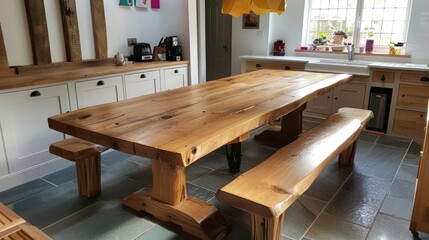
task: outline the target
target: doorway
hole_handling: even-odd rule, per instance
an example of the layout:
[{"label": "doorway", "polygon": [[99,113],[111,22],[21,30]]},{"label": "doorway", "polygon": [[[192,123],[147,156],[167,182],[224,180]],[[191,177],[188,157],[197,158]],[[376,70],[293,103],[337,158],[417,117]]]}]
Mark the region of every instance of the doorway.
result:
[{"label": "doorway", "polygon": [[207,81],[214,80],[221,78],[231,76],[231,59],[232,17],[229,15],[221,13],[222,5],[222,0],[207,0],[205,4],[206,39],[206,71]]}]

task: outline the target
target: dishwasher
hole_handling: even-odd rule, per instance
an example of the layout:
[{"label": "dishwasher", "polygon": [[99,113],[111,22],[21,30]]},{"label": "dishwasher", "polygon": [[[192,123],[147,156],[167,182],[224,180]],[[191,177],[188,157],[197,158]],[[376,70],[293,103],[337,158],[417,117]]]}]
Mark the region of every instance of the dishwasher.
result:
[{"label": "dishwasher", "polygon": [[386,133],[389,115],[391,100],[392,93],[392,89],[390,88],[371,87],[369,100],[368,109],[373,111],[374,117],[369,122],[366,127],[369,130],[377,131]]}]

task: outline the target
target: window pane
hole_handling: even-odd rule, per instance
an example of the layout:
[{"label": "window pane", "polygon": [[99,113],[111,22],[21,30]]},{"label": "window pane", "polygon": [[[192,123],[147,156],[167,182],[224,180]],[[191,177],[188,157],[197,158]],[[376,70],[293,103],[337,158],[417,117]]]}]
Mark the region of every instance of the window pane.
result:
[{"label": "window pane", "polygon": [[394,12],[395,14],[395,9],[393,8],[388,8],[384,10],[383,20],[394,20],[395,17]]},{"label": "window pane", "polygon": [[385,7],[388,8],[394,8],[396,5],[396,0],[385,0]]},{"label": "window pane", "polygon": [[362,16],[362,20],[368,20],[372,19],[373,14],[373,10],[371,9],[366,9],[368,10],[364,10]]},{"label": "window pane", "polygon": [[341,8],[346,8],[347,6],[347,2],[349,1],[345,0],[339,0],[338,7]]},{"label": "window pane", "polygon": [[390,33],[388,34],[392,33],[393,29],[393,21],[384,21],[382,27],[382,33]]},{"label": "window pane", "polygon": [[405,8],[409,7],[408,6],[408,1],[404,0],[398,0],[396,4],[396,7]]},{"label": "window pane", "polygon": [[321,0],[321,8],[329,8],[329,0]]},{"label": "window pane", "polygon": [[384,13],[383,9],[374,9],[373,12],[373,18],[371,19],[376,20],[382,20],[383,18],[383,11]]},{"label": "window pane", "polygon": [[384,8],[384,0],[375,0],[374,3],[374,8]]},{"label": "window pane", "polygon": [[405,20],[406,18],[406,13],[407,9],[405,8],[397,8],[395,11],[395,15],[394,19],[397,20]]},{"label": "window pane", "polygon": [[321,0],[312,0],[312,8],[320,8]]},{"label": "window pane", "polygon": [[319,20],[320,18],[320,10],[313,10],[311,14],[311,20]]},{"label": "window pane", "polygon": [[395,21],[393,25],[394,25],[392,33],[401,34],[401,36],[404,32],[404,29],[405,25],[404,21]]},{"label": "window pane", "polygon": [[330,0],[329,8],[337,8],[338,6],[338,0]]}]

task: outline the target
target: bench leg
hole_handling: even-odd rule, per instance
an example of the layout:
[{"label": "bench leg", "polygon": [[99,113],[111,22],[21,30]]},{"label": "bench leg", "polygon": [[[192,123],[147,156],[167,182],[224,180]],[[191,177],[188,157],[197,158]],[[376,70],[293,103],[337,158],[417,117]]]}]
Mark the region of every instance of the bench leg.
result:
[{"label": "bench leg", "polygon": [[241,151],[241,142],[239,142],[237,143],[229,144],[225,145],[227,158],[229,167],[229,171],[232,173],[236,173],[240,172],[241,158],[242,158]]},{"label": "bench leg", "polygon": [[92,157],[87,157],[76,161],[77,178],[79,194],[86,197],[92,197],[100,195],[101,189],[101,153]]},{"label": "bench leg", "polygon": [[352,144],[339,155],[339,164],[342,166],[353,166],[354,162],[355,154],[357,146],[357,141],[356,141]]},{"label": "bench leg", "polygon": [[284,218],[285,212],[278,217],[279,218],[273,219],[269,219],[259,216],[252,214],[252,234],[251,239],[258,240],[276,240],[281,239],[283,222],[284,222]]}]

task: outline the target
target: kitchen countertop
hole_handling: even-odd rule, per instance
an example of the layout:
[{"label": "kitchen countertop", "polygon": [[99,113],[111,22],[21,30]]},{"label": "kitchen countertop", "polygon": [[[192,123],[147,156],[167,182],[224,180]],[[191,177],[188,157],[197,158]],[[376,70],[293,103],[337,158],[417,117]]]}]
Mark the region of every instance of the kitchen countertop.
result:
[{"label": "kitchen countertop", "polygon": [[94,77],[98,77],[115,74],[120,74],[137,71],[147,70],[159,68],[172,67],[180,65],[185,65],[189,63],[188,61],[160,61],[128,63],[122,66],[117,66],[113,64],[112,60],[104,60],[100,61],[93,61],[74,63],[66,62],[68,63],[58,63],[47,66],[30,66],[27,71],[24,66],[23,71],[16,75],[12,76],[0,76],[0,90],[22,87],[56,83],[73,80],[77,80]]},{"label": "kitchen countertop", "polygon": [[350,61],[346,59],[315,58],[311,57],[291,56],[261,56],[245,55],[240,57],[241,60],[256,60],[279,61],[295,62],[306,63],[306,67],[305,70],[310,71],[330,72],[345,73],[355,75],[370,76],[370,68],[384,68],[398,70],[429,71],[429,65],[423,64],[401,63],[392,63],[384,62],[366,61],[354,60]]}]

